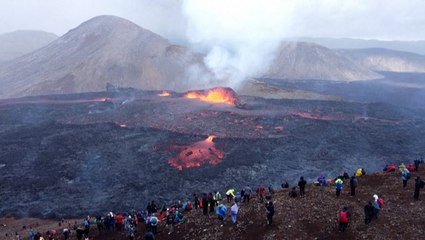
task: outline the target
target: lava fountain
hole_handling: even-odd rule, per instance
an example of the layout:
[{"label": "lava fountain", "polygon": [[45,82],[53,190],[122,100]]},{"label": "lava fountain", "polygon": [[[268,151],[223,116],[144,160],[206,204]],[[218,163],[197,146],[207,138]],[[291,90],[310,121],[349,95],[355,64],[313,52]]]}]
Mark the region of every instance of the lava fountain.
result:
[{"label": "lava fountain", "polygon": [[183,97],[189,99],[198,99],[205,102],[216,103],[226,104],[230,105],[234,105],[237,103],[237,99],[236,94],[231,88],[227,88],[219,87],[217,88],[213,88],[208,90],[190,91],[186,93],[185,93]]},{"label": "lava fountain", "polygon": [[169,160],[168,162],[171,166],[176,168],[180,170],[180,172],[184,168],[188,168],[199,167],[205,164],[215,165],[221,162],[224,156],[224,152],[216,148],[214,141],[215,136],[209,136],[204,140],[196,142],[189,146],[185,147],[178,147],[183,149],[176,157]]}]

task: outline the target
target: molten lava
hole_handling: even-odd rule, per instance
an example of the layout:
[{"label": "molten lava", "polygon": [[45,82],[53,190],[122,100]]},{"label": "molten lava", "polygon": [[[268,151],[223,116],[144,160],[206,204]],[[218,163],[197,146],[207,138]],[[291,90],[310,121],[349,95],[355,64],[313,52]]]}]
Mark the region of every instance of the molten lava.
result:
[{"label": "molten lava", "polygon": [[207,164],[215,165],[222,161],[224,155],[224,151],[218,150],[215,146],[214,140],[215,136],[209,136],[207,139],[193,143],[192,145],[183,148],[183,149],[176,157],[169,160],[168,163],[172,166],[180,170],[183,170],[183,168],[188,168],[199,167],[203,165],[209,163]]},{"label": "molten lava", "polygon": [[205,102],[216,103],[220,103],[224,104],[235,105],[237,101],[235,92],[232,90],[228,88],[215,88],[204,91],[192,91],[188,92],[183,96],[184,98],[193,99],[198,99]]},{"label": "molten lava", "polygon": [[162,92],[158,94],[158,96],[165,97],[171,96],[171,93],[167,91],[162,91]]}]

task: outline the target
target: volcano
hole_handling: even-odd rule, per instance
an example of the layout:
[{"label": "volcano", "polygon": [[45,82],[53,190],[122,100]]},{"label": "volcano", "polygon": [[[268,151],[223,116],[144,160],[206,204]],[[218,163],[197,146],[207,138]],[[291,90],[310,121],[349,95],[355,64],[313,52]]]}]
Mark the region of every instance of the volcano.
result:
[{"label": "volcano", "polygon": [[89,20],[42,48],[5,64],[0,67],[0,98],[16,97],[21,96],[72,93],[96,91],[103,91],[107,82],[120,87],[133,87],[148,90],[161,89],[186,90],[202,86],[195,82],[187,83],[181,79],[188,79],[186,70],[196,68],[203,69],[202,56],[182,46],[172,44],[162,37],[127,20],[113,16],[100,16]]},{"label": "volcano", "polygon": [[[218,90],[234,102],[244,102],[243,106],[184,98],[185,94],[167,91],[146,91],[110,88],[112,91],[0,100],[0,186],[3,193],[0,197],[0,214],[5,215],[42,217],[81,216],[89,212],[94,214],[129,209],[142,209],[153,199],[160,203],[167,203],[187,197],[186,193],[201,192],[210,189],[223,191],[226,186],[240,187],[261,182],[280,185],[283,179],[291,183],[302,174],[306,179],[314,179],[325,170],[330,175],[338,175],[342,169],[352,172],[359,167],[365,167],[369,171],[378,171],[387,163],[396,163],[415,158],[425,147],[425,112],[379,103],[355,103],[351,102],[266,99],[235,94],[232,89],[218,88],[193,91],[208,99],[208,94]],[[160,97],[165,92],[170,95]],[[135,202],[134,193],[138,196]]]}]

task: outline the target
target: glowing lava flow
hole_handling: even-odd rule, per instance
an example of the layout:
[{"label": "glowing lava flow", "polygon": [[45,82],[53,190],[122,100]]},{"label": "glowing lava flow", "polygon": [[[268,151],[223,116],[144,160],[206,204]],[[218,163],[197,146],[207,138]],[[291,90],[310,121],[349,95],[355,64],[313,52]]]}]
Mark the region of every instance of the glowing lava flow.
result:
[{"label": "glowing lava flow", "polygon": [[171,96],[171,93],[167,91],[162,91],[162,92],[158,94],[158,96],[165,97]]},{"label": "glowing lava flow", "polygon": [[205,102],[216,103],[220,103],[224,104],[235,105],[237,100],[236,99],[234,91],[230,89],[226,88],[215,88],[205,91],[190,91],[186,93],[183,97],[185,98],[192,99],[198,99]]},{"label": "glowing lava flow", "polygon": [[209,163],[207,164],[215,165],[222,161],[224,156],[224,152],[220,150],[216,149],[215,145],[213,141],[216,136],[209,136],[208,138],[202,141],[196,142],[189,146],[184,148],[176,157],[169,160],[168,162],[171,166],[176,168],[180,170],[180,172],[184,168],[188,168],[199,167],[203,165]]}]

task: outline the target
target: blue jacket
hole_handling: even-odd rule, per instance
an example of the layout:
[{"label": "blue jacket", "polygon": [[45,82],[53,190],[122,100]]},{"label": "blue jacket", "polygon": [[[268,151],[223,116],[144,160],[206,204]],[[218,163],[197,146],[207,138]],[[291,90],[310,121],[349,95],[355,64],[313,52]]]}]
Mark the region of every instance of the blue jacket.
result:
[{"label": "blue jacket", "polygon": [[224,218],[227,213],[227,209],[225,205],[221,204],[216,208],[216,212],[217,216],[223,217]]},{"label": "blue jacket", "polygon": [[410,172],[406,169],[404,169],[402,173],[402,179],[404,180],[408,180],[407,177],[409,173],[410,175]]}]

